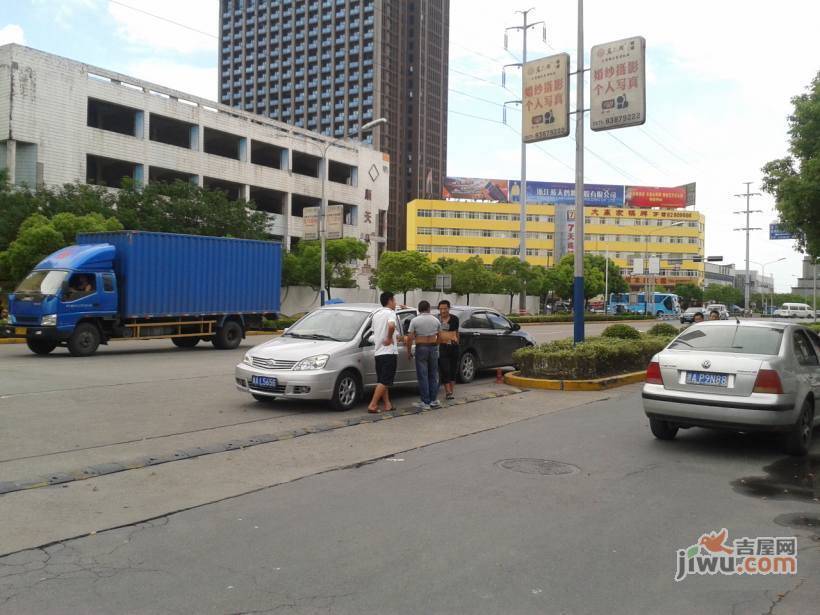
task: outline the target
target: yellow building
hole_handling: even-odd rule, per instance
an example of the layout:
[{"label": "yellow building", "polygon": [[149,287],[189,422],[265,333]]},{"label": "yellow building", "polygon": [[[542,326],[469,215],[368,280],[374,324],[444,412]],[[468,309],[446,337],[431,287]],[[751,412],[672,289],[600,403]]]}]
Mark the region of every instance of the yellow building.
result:
[{"label": "yellow building", "polygon": [[[633,258],[661,257],[661,271],[654,279],[655,284],[667,286],[690,282],[702,286],[704,275],[704,245],[705,219],[702,213],[686,209],[662,209],[586,206],[585,211],[585,250],[587,254],[607,255],[620,267],[625,278],[634,290],[642,290],[646,280],[644,275],[632,276]],[[519,204],[509,203],[419,200],[409,202],[407,209],[407,248],[429,254],[433,260],[451,258],[463,260],[478,254],[489,266],[498,256],[517,256],[519,247]],[[556,207],[552,205],[529,204],[527,208],[527,262],[551,268],[557,255],[565,249],[560,241],[556,250],[556,237],[562,235],[572,245],[574,208],[560,207],[558,215],[568,215],[570,219],[556,227]]]}]

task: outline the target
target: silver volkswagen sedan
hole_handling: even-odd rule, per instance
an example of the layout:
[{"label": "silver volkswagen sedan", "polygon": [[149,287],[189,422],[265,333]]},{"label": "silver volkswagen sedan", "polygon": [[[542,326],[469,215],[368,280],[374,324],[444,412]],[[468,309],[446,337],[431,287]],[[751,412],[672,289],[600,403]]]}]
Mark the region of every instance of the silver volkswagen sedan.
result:
[{"label": "silver volkswagen sedan", "polygon": [[815,413],[816,401],[820,395],[820,339],[813,331],[799,325],[760,321],[706,321],[689,327],[651,360],[642,393],[644,410],[649,419],[652,433],[661,440],[672,440],[680,428],[699,427],[728,429],[742,431],[762,430],[783,433],[786,451],[795,455],[807,455],[811,444],[812,431],[819,417]]},{"label": "silver volkswagen sedan", "polygon": [[[259,401],[268,401],[278,397],[309,400],[330,400],[335,409],[342,411],[352,408],[364,393],[365,388],[375,386],[376,380],[371,323],[373,313],[381,307],[376,304],[340,304],[326,306],[309,313],[278,337],[249,350],[235,369],[236,388],[250,394]],[[415,368],[400,342],[395,385],[416,384]],[[408,322],[417,313],[412,308],[396,310],[402,328],[406,328]]]}]

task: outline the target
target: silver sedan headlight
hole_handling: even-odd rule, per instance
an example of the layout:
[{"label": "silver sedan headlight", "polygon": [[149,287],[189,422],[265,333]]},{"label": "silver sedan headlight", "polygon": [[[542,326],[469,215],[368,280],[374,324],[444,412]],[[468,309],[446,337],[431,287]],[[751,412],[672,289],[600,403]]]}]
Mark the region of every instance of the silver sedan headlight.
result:
[{"label": "silver sedan headlight", "polygon": [[293,368],[293,370],[300,371],[321,369],[325,367],[329,359],[329,355],[318,355],[306,358],[298,362]]},{"label": "silver sedan headlight", "polygon": [[243,363],[247,365],[253,365],[253,361],[251,355],[249,354],[245,354],[243,359]]},{"label": "silver sedan headlight", "polygon": [[51,314],[49,315],[45,315],[41,317],[41,326],[57,326],[57,314]]}]

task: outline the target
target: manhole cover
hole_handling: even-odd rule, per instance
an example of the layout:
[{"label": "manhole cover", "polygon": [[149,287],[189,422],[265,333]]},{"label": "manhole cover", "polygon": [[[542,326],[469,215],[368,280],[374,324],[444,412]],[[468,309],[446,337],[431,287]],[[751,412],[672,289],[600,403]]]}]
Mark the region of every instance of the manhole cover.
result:
[{"label": "manhole cover", "polygon": [[581,469],[574,465],[557,461],[542,459],[522,458],[501,460],[495,463],[496,466],[504,469],[527,474],[535,474],[552,476],[578,473]]}]

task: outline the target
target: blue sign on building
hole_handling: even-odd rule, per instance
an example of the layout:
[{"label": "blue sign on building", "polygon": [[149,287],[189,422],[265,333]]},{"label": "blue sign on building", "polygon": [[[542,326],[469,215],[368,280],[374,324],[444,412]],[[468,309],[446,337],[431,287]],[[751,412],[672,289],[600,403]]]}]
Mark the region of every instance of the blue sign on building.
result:
[{"label": "blue sign on building", "polygon": [[780,228],[779,224],[770,224],[769,227],[770,234],[769,239],[772,240],[785,240],[794,239],[795,235],[791,233]]},{"label": "blue sign on building", "polygon": [[[575,204],[575,185],[571,183],[553,182],[527,181],[527,202],[534,204]],[[584,201],[586,206],[619,207],[624,206],[624,186],[616,185],[584,184]],[[519,180],[510,180],[509,185],[509,197],[511,202],[520,202],[520,196],[521,188]]]}]

